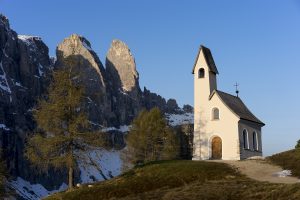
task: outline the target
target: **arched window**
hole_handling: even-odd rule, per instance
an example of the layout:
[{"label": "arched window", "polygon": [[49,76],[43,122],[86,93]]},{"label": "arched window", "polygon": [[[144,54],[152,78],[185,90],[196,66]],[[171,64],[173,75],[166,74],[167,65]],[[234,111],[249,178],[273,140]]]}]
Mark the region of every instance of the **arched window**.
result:
[{"label": "arched window", "polygon": [[204,78],[205,76],[205,72],[204,68],[200,68],[198,72],[198,78]]},{"label": "arched window", "polygon": [[244,149],[249,149],[248,137],[248,133],[246,129],[244,129],[243,132],[243,145]]},{"label": "arched window", "polygon": [[212,120],[219,120],[220,118],[219,113],[220,115],[219,110],[218,108],[213,108],[212,111]]},{"label": "arched window", "polygon": [[253,135],[253,150],[258,150],[258,145],[257,134],[254,130]]}]

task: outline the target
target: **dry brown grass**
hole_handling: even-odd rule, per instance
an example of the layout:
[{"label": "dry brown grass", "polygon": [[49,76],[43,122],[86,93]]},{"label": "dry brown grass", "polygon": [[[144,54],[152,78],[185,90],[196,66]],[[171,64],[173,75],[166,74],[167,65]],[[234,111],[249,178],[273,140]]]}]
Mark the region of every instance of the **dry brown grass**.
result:
[{"label": "dry brown grass", "polygon": [[117,178],[96,184],[92,188],[84,187],[71,192],[56,194],[46,200],[56,200],[60,199],[67,200],[73,199],[84,200],[96,200],[112,199],[135,200],[143,199],[144,200],[152,199],[165,200],[195,200],[204,199],[237,200],[241,199],[245,200],[250,199],[277,199],[281,200],[300,199],[300,184],[292,184],[288,185],[282,184],[273,184],[265,182],[258,182],[245,177],[228,165],[223,163],[186,161],[167,161],[152,163],[132,170]]},{"label": "dry brown grass", "polygon": [[272,162],[280,166],[284,169],[286,169],[291,170],[293,175],[298,177],[299,179],[300,177],[300,148],[299,148],[276,154],[269,157],[267,159]]}]

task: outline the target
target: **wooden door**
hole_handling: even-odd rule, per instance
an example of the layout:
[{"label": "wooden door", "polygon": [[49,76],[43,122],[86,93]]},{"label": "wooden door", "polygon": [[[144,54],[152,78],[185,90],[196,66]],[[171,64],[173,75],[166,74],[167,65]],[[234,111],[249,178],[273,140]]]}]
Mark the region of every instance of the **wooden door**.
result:
[{"label": "wooden door", "polygon": [[212,141],[212,154],[211,159],[222,159],[222,141],[220,137],[214,137]]}]

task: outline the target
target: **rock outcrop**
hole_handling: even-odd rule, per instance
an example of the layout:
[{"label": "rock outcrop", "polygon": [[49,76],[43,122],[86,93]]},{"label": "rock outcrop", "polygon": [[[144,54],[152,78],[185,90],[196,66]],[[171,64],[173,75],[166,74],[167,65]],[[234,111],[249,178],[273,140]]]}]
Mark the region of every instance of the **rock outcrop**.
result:
[{"label": "rock outcrop", "polygon": [[144,86],[143,95],[143,103],[146,109],[150,109],[154,107],[159,107],[164,113],[166,109],[166,100],[161,96],[155,93],[153,93],[145,87]]},{"label": "rock outcrop", "polygon": [[124,92],[129,94],[130,95],[136,96],[140,91],[139,82],[139,75],[136,69],[136,65],[135,60],[130,51],[130,50],[127,45],[123,42],[119,40],[113,40],[110,48],[107,54],[106,59],[106,69],[109,76],[112,82],[115,86],[117,88]]},{"label": "rock outcrop", "polygon": [[[81,84],[85,86],[86,99],[85,104],[86,111],[92,124],[98,124],[107,125],[110,117],[110,104],[109,95],[107,95],[107,81],[106,77],[105,70],[100,60],[96,54],[92,49],[89,41],[85,38],[78,35],[74,34],[69,37],[63,40],[63,42],[59,44],[56,51],[57,59],[55,64],[55,68],[65,67],[64,65],[72,64],[73,68],[76,74],[78,74],[77,79]],[[67,63],[67,58],[70,62],[71,59],[72,63]]]},{"label": "rock outcrop", "polygon": [[119,40],[113,40],[106,57],[105,68],[96,54],[92,49],[89,41],[82,36],[73,34],[57,46],[57,60],[55,64],[55,68],[63,67],[66,63],[66,59],[71,59],[75,69],[78,73],[78,80],[85,85],[87,98],[85,103],[85,107],[92,125],[96,125],[95,128],[111,126],[117,127],[124,124],[130,124],[133,119],[143,108],[150,109],[154,107],[159,107],[163,112],[172,113],[181,113],[182,111],[177,105],[176,100],[172,99],[167,101],[161,96],[151,92],[145,88],[142,92],[139,85],[139,75],[136,68],[135,60],[130,50],[126,44]]},{"label": "rock outcrop", "polygon": [[111,108],[116,117],[116,121],[122,124],[127,124],[131,122],[134,116],[136,116],[143,106],[141,104],[142,96],[139,84],[139,75],[136,68],[135,60],[128,47],[125,43],[119,40],[113,40],[110,48],[107,54],[106,59],[106,69],[108,80],[110,84],[111,88],[110,92],[111,98]]}]

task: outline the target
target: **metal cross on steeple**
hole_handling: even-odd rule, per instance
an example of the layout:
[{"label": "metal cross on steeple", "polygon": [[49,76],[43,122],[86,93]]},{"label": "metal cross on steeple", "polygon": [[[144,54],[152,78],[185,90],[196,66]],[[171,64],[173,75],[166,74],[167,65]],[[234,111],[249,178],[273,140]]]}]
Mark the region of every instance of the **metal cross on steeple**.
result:
[{"label": "metal cross on steeple", "polygon": [[234,85],[236,88],[236,92],[237,98],[239,93],[238,87],[239,85],[236,81],[236,84]]}]

